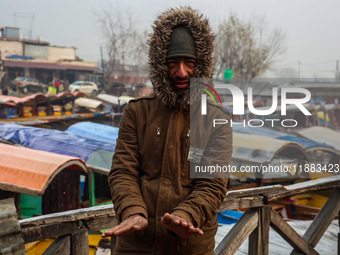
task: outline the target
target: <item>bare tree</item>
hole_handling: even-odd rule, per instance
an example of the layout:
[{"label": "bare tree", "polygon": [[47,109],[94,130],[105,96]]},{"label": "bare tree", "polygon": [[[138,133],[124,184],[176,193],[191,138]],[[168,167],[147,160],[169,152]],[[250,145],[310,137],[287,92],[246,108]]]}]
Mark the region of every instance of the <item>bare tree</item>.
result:
[{"label": "bare tree", "polygon": [[233,77],[243,82],[251,82],[252,79],[264,73],[274,62],[276,57],[284,52],[283,43],[285,36],[281,30],[276,28],[271,31],[265,29],[264,18],[256,18],[251,21],[243,21],[234,14],[231,14],[228,19],[223,21],[219,26],[216,38],[216,55],[217,77],[219,77],[224,69],[231,69],[233,73]]},{"label": "bare tree", "polygon": [[[111,77],[114,71],[120,71],[120,76],[124,78],[125,76],[126,65],[136,65],[142,63],[143,51],[143,44],[146,44],[146,38],[143,43],[143,33],[140,33],[135,27],[136,22],[133,19],[132,14],[128,11],[124,12],[120,10],[118,6],[113,9],[111,5],[108,8],[104,8],[97,16],[100,24],[103,31],[104,37],[106,40],[106,48],[108,60],[106,61],[106,76]],[[145,64],[147,61],[145,57]]]}]

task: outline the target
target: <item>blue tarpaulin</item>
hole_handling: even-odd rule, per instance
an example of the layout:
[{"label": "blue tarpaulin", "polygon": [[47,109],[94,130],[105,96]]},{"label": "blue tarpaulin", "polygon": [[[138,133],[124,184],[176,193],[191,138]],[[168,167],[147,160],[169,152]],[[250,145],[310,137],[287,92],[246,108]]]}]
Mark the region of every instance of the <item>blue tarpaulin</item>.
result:
[{"label": "blue tarpaulin", "polygon": [[112,158],[115,148],[116,137],[113,136],[110,143],[87,138],[61,131],[48,129],[23,126],[15,124],[0,124],[0,139],[12,142],[19,145],[33,149],[45,151],[82,158],[86,163],[91,165],[110,169]]},{"label": "blue tarpaulin", "polygon": [[102,141],[106,142],[115,143],[118,136],[118,132],[119,128],[97,123],[89,122],[83,121],[85,122],[79,122],[75,124],[74,124],[67,129],[66,132],[79,136],[83,137]]},{"label": "blue tarpaulin", "polygon": [[324,143],[320,143],[312,141],[311,140],[299,137],[278,131],[265,127],[252,127],[245,125],[244,127],[243,123],[239,122],[233,122],[233,132],[243,133],[246,134],[259,135],[268,137],[287,141],[291,141],[299,143],[304,149],[308,149],[316,147],[322,147],[333,148],[333,147]]}]

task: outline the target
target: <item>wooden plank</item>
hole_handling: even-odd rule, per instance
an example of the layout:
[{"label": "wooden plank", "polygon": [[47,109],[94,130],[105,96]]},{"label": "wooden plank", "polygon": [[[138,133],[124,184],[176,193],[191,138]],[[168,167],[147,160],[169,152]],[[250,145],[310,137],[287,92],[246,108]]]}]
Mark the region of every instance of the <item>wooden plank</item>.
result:
[{"label": "wooden plank", "polygon": [[231,230],[228,233],[223,239],[215,250],[215,255],[230,254],[234,254],[242,244],[258,225],[258,210],[253,208],[247,210],[244,214]]},{"label": "wooden plank", "polygon": [[271,185],[273,186],[258,187],[243,189],[236,190],[232,190],[228,191],[226,195],[226,199],[236,198],[240,198],[242,197],[258,195],[269,194],[273,192],[278,192],[281,190],[285,190],[283,186],[279,185]]},{"label": "wooden plank", "polygon": [[77,230],[79,226],[84,225],[93,231],[105,229],[116,224],[115,215],[112,204],[111,205],[99,206],[88,208],[75,210],[59,213],[45,215],[23,220],[19,221],[22,229],[22,235],[25,243],[55,237],[72,233]]},{"label": "wooden plank", "polygon": [[307,181],[290,185],[286,186],[284,190],[281,190],[267,195],[269,203],[270,202],[275,201],[285,197],[292,196],[298,194],[312,192],[322,190],[332,189],[335,188],[340,187],[340,175],[336,175],[334,176],[328,177],[315,180]]},{"label": "wooden plank", "polygon": [[30,242],[53,238],[64,235],[70,234],[74,232],[78,229],[78,222],[62,222],[64,223],[46,225],[42,225],[38,227],[34,227],[24,228],[22,230],[22,236],[24,240],[25,243],[30,243]]},{"label": "wooden plank", "polygon": [[311,245],[310,245],[285,221],[284,221],[280,215],[278,215],[272,208],[271,213],[271,224],[270,222],[271,227],[285,239],[290,245],[296,249],[305,253],[306,254],[318,254]]},{"label": "wooden plank", "polygon": [[85,227],[92,231],[95,231],[103,229],[111,228],[117,225],[118,225],[118,221],[116,217],[102,217],[104,218],[99,218],[88,220],[82,220],[82,222],[87,226]]},{"label": "wooden plank", "polygon": [[79,229],[79,230],[71,234],[71,245],[72,243],[71,250],[71,254],[74,255],[88,255],[89,253],[89,247],[88,234],[88,230],[86,229]]},{"label": "wooden plank", "polygon": [[248,255],[267,255],[269,250],[269,237],[270,221],[271,207],[268,205],[263,206],[265,207],[258,208],[259,217],[259,221],[258,225],[254,231],[253,231],[249,237]]},{"label": "wooden plank", "polygon": [[70,255],[71,253],[71,239],[69,235],[65,235],[67,236],[61,236],[54,240],[52,244],[48,247],[42,255]]},{"label": "wooden plank", "polygon": [[[325,204],[317,215],[314,220],[310,226],[306,231],[303,237],[303,239],[307,241],[312,247],[315,247],[321,238],[328,227],[334,219],[336,215],[338,215],[340,208],[340,188],[336,189],[335,189]],[[294,251],[290,254],[298,254],[298,253]]]},{"label": "wooden plank", "polygon": [[19,222],[21,227],[32,226],[38,226],[44,224],[52,224],[58,222],[64,222],[81,220],[86,219],[88,220],[93,219],[100,217],[115,216],[115,214],[112,203],[108,205],[98,206],[87,208],[80,209],[57,213],[39,216],[32,218],[21,220]]},{"label": "wooden plank", "polygon": [[237,198],[225,199],[219,209],[219,211],[230,210],[240,209],[245,208],[249,208],[260,207],[264,205],[263,201],[265,197],[256,195],[254,196],[239,198]]}]

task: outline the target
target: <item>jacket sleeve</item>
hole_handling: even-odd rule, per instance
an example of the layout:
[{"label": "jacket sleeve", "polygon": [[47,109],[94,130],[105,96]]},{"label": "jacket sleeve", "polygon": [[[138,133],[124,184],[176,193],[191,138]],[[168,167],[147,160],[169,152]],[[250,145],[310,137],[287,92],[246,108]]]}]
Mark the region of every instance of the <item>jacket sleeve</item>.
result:
[{"label": "jacket sleeve", "polygon": [[[228,179],[228,173],[223,172],[214,174],[206,173],[202,175],[196,175],[195,177],[194,169],[197,164],[191,163],[191,178],[194,178],[194,185],[192,190],[185,200],[178,204],[172,211],[175,215],[181,216],[179,215],[190,215],[189,220],[193,220],[195,226],[200,228],[207,223],[208,220],[216,216],[218,210],[225,197],[227,190],[226,188]],[[222,125],[215,129],[214,128],[206,147],[201,161],[200,166],[229,166],[232,153],[232,128],[228,125]],[[180,211],[186,212],[181,214]]]},{"label": "jacket sleeve", "polygon": [[136,128],[136,117],[131,104],[128,104],[125,109],[119,125],[119,133],[116,145],[115,153],[113,157],[111,169],[108,180],[115,211],[119,221],[121,221],[133,214],[142,214],[146,219],[148,216],[147,207],[141,194],[140,185],[139,168],[140,170],[140,155],[138,150],[138,146]]}]

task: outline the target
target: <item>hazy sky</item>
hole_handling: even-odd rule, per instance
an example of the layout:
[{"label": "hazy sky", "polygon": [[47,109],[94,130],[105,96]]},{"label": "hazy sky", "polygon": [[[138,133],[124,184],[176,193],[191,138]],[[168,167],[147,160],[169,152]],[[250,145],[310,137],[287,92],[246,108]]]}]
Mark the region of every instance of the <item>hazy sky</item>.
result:
[{"label": "hazy sky", "polygon": [[119,6],[121,10],[129,10],[136,20],[136,27],[143,30],[149,30],[154,19],[163,11],[170,7],[189,6],[198,10],[209,18],[213,27],[217,25],[221,19],[227,18],[230,12],[236,13],[239,17],[247,19],[254,15],[264,17],[268,28],[281,28],[286,34],[285,46],[286,50],[285,54],[280,57],[273,69],[292,68],[298,71],[298,64],[300,60],[300,74],[302,78],[309,77],[329,77],[333,78],[336,67],[336,61],[340,59],[340,0],[287,0],[283,1],[273,0],[212,0],[208,1],[198,0],[175,1],[149,0],[62,0],[0,0],[0,26],[12,26],[19,27],[25,38],[29,38],[31,30],[33,40],[42,35],[44,41],[48,41],[51,45],[64,46],[77,46],[77,55],[86,61],[100,61],[100,47],[105,45],[97,17],[104,8]]}]

